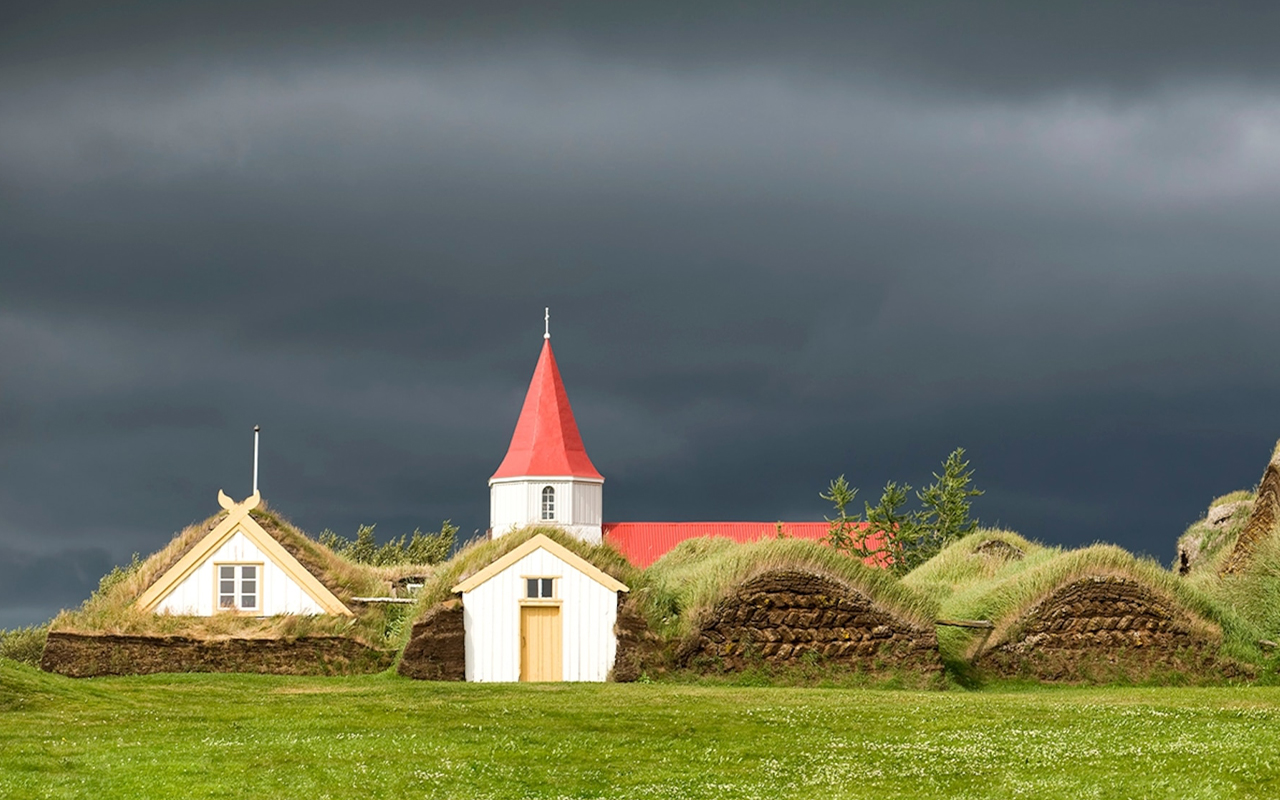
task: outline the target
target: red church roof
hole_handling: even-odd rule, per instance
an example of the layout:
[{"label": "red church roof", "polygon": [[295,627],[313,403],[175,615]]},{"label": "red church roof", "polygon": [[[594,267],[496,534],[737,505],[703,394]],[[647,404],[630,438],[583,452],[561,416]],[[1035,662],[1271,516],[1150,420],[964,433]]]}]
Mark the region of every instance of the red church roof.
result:
[{"label": "red church roof", "polygon": [[[747,543],[777,536],[780,523],[783,537],[822,542],[826,538],[829,524],[825,522],[636,522],[603,523],[603,540],[614,546],[636,567],[646,568],[683,541],[703,536],[724,537],[739,543]],[[866,544],[870,554],[862,560],[870,566],[888,566],[890,555],[883,551],[884,534],[879,532],[866,538]]]},{"label": "red church roof", "polygon": [[506,456],[490,480],[528,476],[551,477],[569,477],[604,480],[587,455],[548,339],[544,339],[544,344]]}]

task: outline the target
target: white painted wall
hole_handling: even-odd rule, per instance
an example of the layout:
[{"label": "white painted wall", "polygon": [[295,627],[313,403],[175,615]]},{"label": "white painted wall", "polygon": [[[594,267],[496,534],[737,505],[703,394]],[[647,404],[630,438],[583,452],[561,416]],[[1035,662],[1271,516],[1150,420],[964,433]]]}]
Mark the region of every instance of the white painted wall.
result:
[{"label": "white painted wall", "polygon": [[616,653],[616,634],[617,594],[540,547],[472,591],[463,593],[465,637],[466,680],[483,682],[514,682],[519,680],[520,660],[520,601],[524,596],[523,576],[558,577],[558,596],[561,600],[563,680],[568,681],[604,681],[613,665]]},{"label": "white painted wall", "polygon": [[260,614],[264,616],[279,614],[324,614],[324,610],[282,570],[255,546],[241,531],[237,532],[157,605],[155,612],[186,615],[211,616],[215,613],[216,572],[215,565],[219,563],[262,563]]},{"label": "white painted wall", "polygon": [[[602,482],[552,477],[523,477],[515,479],[503,479],[491,483],[491,528],[493,536],[497,537],[532,524],[553,524],[586,541],[598,543],[602,540]],[[556,489],[556,509],[555,520],[541,520],[541,503],[542,489],[550,485]]]}]

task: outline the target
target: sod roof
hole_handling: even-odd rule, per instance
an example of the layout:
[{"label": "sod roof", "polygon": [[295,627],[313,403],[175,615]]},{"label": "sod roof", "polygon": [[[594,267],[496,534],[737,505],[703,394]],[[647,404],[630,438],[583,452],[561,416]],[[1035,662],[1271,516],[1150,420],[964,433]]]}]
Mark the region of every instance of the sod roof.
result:
[{"label": "sod roof", "polygon": [[659,613],[661,627],[671,634],[685,634],[696,628],[717,602],[729,595],[745,582],[765,574],[787,571],[807,573],[828,578],[865,595],[885,611],[908,623],[919,626],[931,626],[938,608],[935,601],[906,586],[886,570],[866,566],[862,560],[813,542],[791,539],[774,539],[740,545],[720,538],[684,541],[645,572],[645,580],[652,596],[651,611]]},{"label": "sod roof", "polygon": [[288,638],[309,635],[346,635],[373,647],[386,647],[388,629],[403,609],[355,602],[353,598],[386,595],[389,580],[406,571],[421,575],[435,568],[422,565],[394,568],[378,568],[350,562],[310,537],[264,503],[250,512],[253,519],[309,572],[357,615],[353,618],[324,615],[285,615],[262,617],[222,614],[206,617],[154,613],[139,609],[136,600],[228,515],[224,510],[179,532],[167,546],[113,579],[108,579],[79,609],[62,611],[52,622],[51,630],[68,633],[173,636],[204,640],[223,638]]}]

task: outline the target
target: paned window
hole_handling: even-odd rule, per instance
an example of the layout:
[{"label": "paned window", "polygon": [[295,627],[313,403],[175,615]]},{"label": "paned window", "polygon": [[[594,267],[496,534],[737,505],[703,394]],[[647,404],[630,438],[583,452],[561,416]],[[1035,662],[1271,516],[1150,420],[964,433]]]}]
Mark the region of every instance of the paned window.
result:
[{"label": "paned window", "polygon": [[555,508],[556,500],[554,487],[550,486],[546,486],[542,491],[541,496],[541,520],[555,520]]},{"label": "paned window", "polygon": [[218,609],[247,611],[258,610],[260,593],[259,565],[218,565]]},{"label": "paned window", "polygon": [[526,597],[529,599],[550,599],[554,598],[554,578],[526,578]]}]

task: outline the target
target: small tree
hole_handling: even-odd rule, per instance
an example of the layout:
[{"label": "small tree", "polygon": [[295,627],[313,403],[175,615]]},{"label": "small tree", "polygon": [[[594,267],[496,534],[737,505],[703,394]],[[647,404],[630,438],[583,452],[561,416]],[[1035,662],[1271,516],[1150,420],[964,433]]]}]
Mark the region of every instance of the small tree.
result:
[{"label": "small tree", "polygon": [[966,535],[976,529],[978,521],[969,517],[972,497],[981,496],[984,492],[971,487],[973,472],[964,458],[965,450],[957,447],[944,462],[942,475],[934,474],[935,482],[917,494],[923,508],[920,514],[920,521],[922,525],[933,529],[944,544]]},{"label": "small tree", "polygon": [[860,525],[858,518],[848,516],[847,509],[857,495],[857,488],[850,487],[844,475],[830,482],[827,493],[820,493],[820,497],[832,503],[838,513],[835,519],[826,518],[828,525],[827,542],[832,548],[848,552],[853,548],[854,537]]},{"label": "small tree", "polygon": [[829,519],[827,542],[834,548],[855,555],[868,553],[867,538],[883,533],[879,551],[888,554],[890,569],[899,574],[904,574],[930,559],[949,543],[973,531],[979,522],[970,518],[970,498],[984,494],[971,486],[973,473],[964,457],[964,448],[957,448],[944,461],[942,475],[934,474],[934,482],[915,494],[922,507],[915,511],[903,511],[912,486],[888,482],[877,505],[864,504],[865,520],[847,514],[847,508],[856,496],[857,490],[849,486],[843,475],[831,482],[826,493],[819,494],[822,498],[831,502],[837,511],[837,517]]}]

